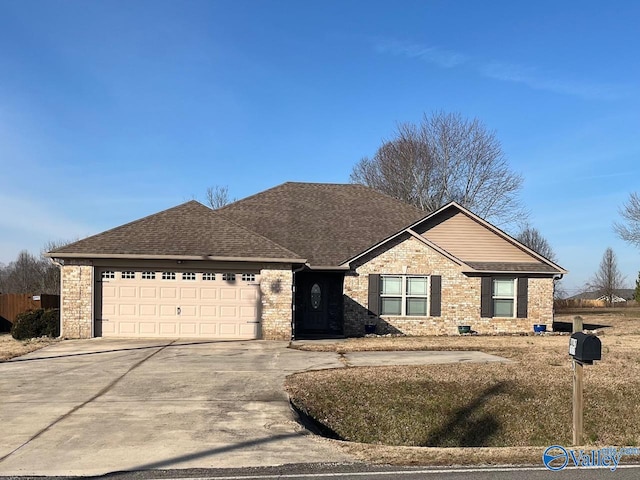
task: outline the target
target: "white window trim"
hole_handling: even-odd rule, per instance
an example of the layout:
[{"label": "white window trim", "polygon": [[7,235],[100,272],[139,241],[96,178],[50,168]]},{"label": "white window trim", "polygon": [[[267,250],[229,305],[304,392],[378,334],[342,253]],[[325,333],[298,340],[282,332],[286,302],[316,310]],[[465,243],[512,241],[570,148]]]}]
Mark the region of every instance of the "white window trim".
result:
[{"label": "white window trim", "polygon": [[[399,316],[413,318],[424,318],[430,316],[430,307],[431,297],[430,293],[431,283],[431,275],[407,274],[381,274],[380,277],[380,294],[379,294],[381,301],[380,309],[381,315],[389,317],[397,317]],[[426,299],[426,315],[407,315],[407,300],[411,298],[422,298]],[[413,294],[409,295],[407,291],[408,278],[425,278],[427,282],[426,289],[427,293],[422,295]],[[399,315],[395,314],[388,314],[382,313],[382,298],[401,298],[401,312]],[[383,278],[388,278],[390,277],[399,277],[401,280],[401,291],[400,295],[396,294],[383,294]]]},{"label": "white window trim", "polygon": [[[518,289],[518,279],[515,277],[494,277],[492,283],[492,298],[493,318],[517,318],[517,311]],[[513,296],[498,296],[494,294],[494,286],[495,280],[509,280],[513,281]],[[511,316],[497,316],[495,310],[495,300],[513,300],[513,311]]]},{"label": "white window trim", "polygon": [[[166,281],[173,281],[177,280],[177,277],[176,272],[167,271],[163,271],[162,273],[161,271],[161,280]],[[168,277],[170,278],[165,278],[165,274]]]}]

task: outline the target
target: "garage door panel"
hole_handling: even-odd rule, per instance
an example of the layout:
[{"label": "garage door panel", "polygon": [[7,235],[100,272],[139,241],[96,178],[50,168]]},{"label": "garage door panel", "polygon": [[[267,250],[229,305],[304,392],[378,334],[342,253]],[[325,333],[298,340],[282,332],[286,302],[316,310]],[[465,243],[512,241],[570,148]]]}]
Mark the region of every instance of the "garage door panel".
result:
[{"label": "garage door panel", "polygon": [[160,298],[163,299],[173,299],[177,298],[177,289],[174,287],[162,287],[160,290]]},{"label": "garage door panel", "polygon": [[103,282],[102,294],[103,298],[107,298],[111,299],[113,298],[117,298],[116,292],[116,288],[113,286],[107,285]]},{"label": "garage door panel", "polygon": [[118,288],[118,294],[120,298],[136,298],[137,294],[137,288],[132,286],[122,286]]},{"label": "garage door panel", "polygon": [[197,317],[197,306],[193,305],[188,305],[186,306],[182,306],[180,307],[181,311],[180,316],[183,317]]},{"label": "garage door panel", "polygon": [[170,323],[160,323],[160,334],[170,335],[174,335],[178,333],[177,325],[174,321]]},{"label": "garage door panel", "polygon": [[224,281],[220,272],[190,272],[154,269],[137,270],[131,269],[125,271],[135,273],[123,275],[120,269],[111,268],[102,283],[101,312],[95,316],[104,320],[95,330],[104,336],[143,337],[195,337],[237,339],[250,339],[258,337],[260,329],[258,319],[260,300],[258,274],[252,273],[256,279],[236,273],[236,281]]},{"label": "garage door panel", "polygon": [[247,301],[256,301],[258,296],[258,290],[255,288],[244,288],[240,290],[240,300]]},{"label": "garage door panel", "polygon": [[183,299],[196,299],[197,297],[197,289],[195,288],[181,288],[180,291],[180,298]]},{"label": "garage door panel", "polygon": [[121,303],[118,307],[118,315],[121,316],[136,316],[136,305],[134,304],[125,304]]},{"label": "garage door panel", "polygon": [[221,336],[225,336],[229,337],[237,335],[238,325],[237,323],[220,323],[219,326],[219,332]]},{"label": "garage door panel", "polygon": [[180,335],[187,335],[192,336],[196,334],[197,332],[197,327],[196,323],[190,323],[180,322],[179,325]]},{"label": "garage door panel", "polygon": [[220,306],[220,317],[225,319],[230,318],[235,318],[237,317],[238,309],[235,305],[222,305],[224,306]]},{"label": "garage door panel", "polygon": [[234,301],[238,299],[238,289],[236,288],[221,288],[220,291],[220,299],[230,301],[228,300]]},{"label": "garage door panel", "polygon": [[118,324],[108,321],[104,321],[104,320],[101,322],[102,332],[103,335],[107,334],[116,334],[115,327]]},{"label": "garage door panel", "polygon": [[139,322],[139,331],[141,335],[153,335],[157,333],[157,327],[155,322]]},{"label": "garage door panel", "polygon": [[172,317],[176,316],[177,312],[177,307],[174,305],[160,305],[159,308],[159,312],[161,317]]},{"label": "garage door panel", "polygon": [[158,312],[157,306],[153,304],[141,304],[140,307],[140,312],[139,310],[140,316],[142,316],[155,317],[157,314],[157,310]]},{"label": "garage door panel", "polygon": [[218,297],[218,289],[216,288],[201,288],[200,291],[201,299],[204,300],[216,300]]},{"label": "garage door panel", "polygon": [[258,334],[258,330],[259,324],[257,323],[246,323],[244,324],[239,324],[239,335],[243,337],[256,337]]},{"label": "garage door panel", "polygon": [[217,317],[217,312],[218,308],[217,306],[207,305],[201,305],[200,308],[200,314],[201,318],[213,317]]},{"label": "garage door panel", "polygon": [[255,319],[257,315],[257,308],[253,306],[241,306],[239,307],[240,313],[239,311],[239,316],[244,319]]},{"label": "garage door panel", "polygon": [[122,321],[121,320],[118,324],[118,332],[121,334],[125,335],[132,334],[136,334],[137,332],[136,326],[137,324],[136,322]]},{"label": "garage door panel", "polygon": [[157,288],[153,287],[140,287],[140,298],[149,299],[154,299],[158,298],[158,293]]},{"label": "garage door panel", "polygon": [[210,337],[214,337],[218,335],[218,333],[217,324],[213,323],[203,323],[199,324],[199,335],[201,336]]}]

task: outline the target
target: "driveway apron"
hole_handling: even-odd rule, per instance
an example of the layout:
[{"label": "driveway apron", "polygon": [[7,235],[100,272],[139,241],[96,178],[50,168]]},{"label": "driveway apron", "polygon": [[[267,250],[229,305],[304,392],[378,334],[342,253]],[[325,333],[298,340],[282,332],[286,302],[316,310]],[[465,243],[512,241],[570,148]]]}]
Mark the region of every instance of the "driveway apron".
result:
[{"label": "driveway apron", "polygon": [[260,466],[291,463],[352,461],[326,441],[308,434],[294,421],[282,386],[285,376],[295,371],[343,366],[335,354],[304,352],[288,349],[285,342],[236,342],[117,340],[94,339],[81,341],[66,341],[0,365],[0,475],[97,475],[115,471],[166,468]]},{"label": "driveway apron", "polygon": [[153,469],[216,468],[277,465],[295,463],[354,462],[328,440],[309,434],[294,419],[282,385],[286,376],[297,371],[370,365],[414,365],[434,363],[506,361],[501,358],[474,352],[368,352],[339,355],[332,352],[312,352],[289,349],[286,342],[260,341],[236,342],[176,340],[172,341],[94,339],[64,341],[0,365],[0,475],[100,475],[112,472]]}]

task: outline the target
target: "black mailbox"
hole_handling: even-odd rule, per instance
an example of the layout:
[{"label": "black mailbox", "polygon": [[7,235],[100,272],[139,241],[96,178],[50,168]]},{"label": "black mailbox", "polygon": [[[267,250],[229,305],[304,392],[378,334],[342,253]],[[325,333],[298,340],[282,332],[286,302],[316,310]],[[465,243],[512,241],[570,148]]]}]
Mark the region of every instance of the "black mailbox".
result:
[{"label": "black mailbox", "polygon": [[577,332],[572,334],[570,338],[569,353],[576,361],[586,364],[593,364],[593,361],[597,360],[601,360],[601,341],[597,336],[585,334],[581,332]]}]

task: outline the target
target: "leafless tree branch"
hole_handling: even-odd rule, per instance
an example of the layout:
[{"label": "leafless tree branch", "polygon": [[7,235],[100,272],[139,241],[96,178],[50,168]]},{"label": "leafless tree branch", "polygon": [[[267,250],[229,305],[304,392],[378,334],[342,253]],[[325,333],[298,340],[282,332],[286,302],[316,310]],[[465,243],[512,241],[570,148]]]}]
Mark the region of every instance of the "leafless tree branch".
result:
[{"label": "leafless tree branch", "polygon": [[451,201],[455,201],[497,225],[512,225],[525,222],[528,215],[522,206],[518,197],[523,181],[522,177],[510,169],[500,143],[493,132],[488,130],[478,119],[468,120],[457,114],[438,112],[429,116],[425,115],[420,125],[407,123],[399,125],[392,140],[385,141],[372,158],[363,158],[353,168],[350,178],[352,182],[366,185],[394,197],[413,204],[427,212],[432,211]]}]

